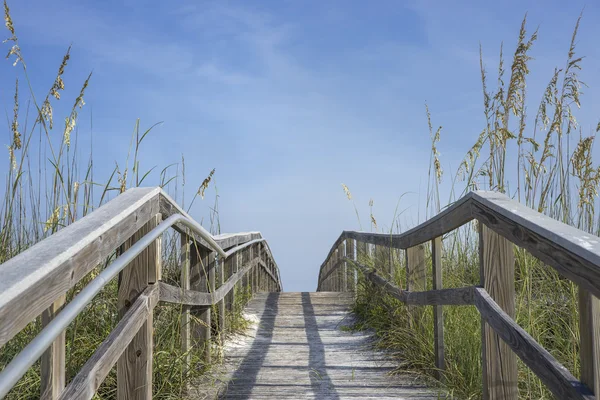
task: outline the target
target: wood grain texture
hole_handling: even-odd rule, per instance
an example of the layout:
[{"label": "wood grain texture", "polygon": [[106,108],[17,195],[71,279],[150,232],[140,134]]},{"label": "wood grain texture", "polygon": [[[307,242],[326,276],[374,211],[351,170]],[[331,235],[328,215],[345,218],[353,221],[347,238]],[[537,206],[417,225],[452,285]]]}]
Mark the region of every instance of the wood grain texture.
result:
[{"label": "wood grain texture", "polygon": [[579,289],[579,314],[580,336],[580,343],[581,381],[589,387],[596,394],[596,400],[600,400],[600,300],[581,287]]},{"label": "wood grain texture", "polygon": [[123,352],[151,314],[159,299],[159,292],[157,283],[147,287],[144,291],[134,302],[114,329],[84,365],[75,377],[60,395],[60,400],[81,399],[92,399],[95,393]]},{"label": "wood grain texture", "polygon": [[582,399],[593,400],[594,396],[589,388],[579,381],[546,350],[540,345],[505,312],[491,297],[483,288],[476,288],[474,294],[475,304],[483,319],[498,335],[540,379],[558,399]]},{"label": "wood grain texture", "polygon": [[141,188],[128,190],[92,213],[38,243],[27,250],[0,265],[0,347],[48,308],[94,268],[112,254],[116,248],[132,235],[154,215],[158,212],[158,202],[159,188]]},{"label": "wood grain texture", "polygon": [[[443,307],[440,305],[433,305],[433,312],[434,346],[435,363],[436,369],[436,376],[438,380],[444,381],[445,361],[444,330]],[[442,238],[438,237],[431,241],[432,259],[432,278],[433,290],[443,290],[442,273],[443,266],[442,263]]]},{"label": "wood grain texture", "polygon": [[[412,292],[421,292],[426,290],[426,283],[427,283],[425,263],[425,250],[423,245],[416,245],[418,246],[408,248],[405,252],[406,262],[407,286],[407,291]],[[409,306],[408,311],[410,318],[409,320],[412,327],[420,330],[424,329],[421,322],[424,311],[425,310],[419,307]]]},{"label": "wood grain texture", "polygon": [[[63,331],[41,357],[40,374],[40,384],[41,394],[40,398],[43,400],[53,400],[58,398],[65,386],[65,357],[66,341],[65,332]],[[42,313],[42,326],[45,327],[60,311],[64,305],[67,297],[64,295],[58,298],[51,307]]]},{"label": "wood grain texture", "polygon": [[[153,322],[153,315],[149,314],[147,319],[125,350],[117,362],[117,399],[122,400],[128,399],[145,400],[152,398]],[[119,314],[122,318],[148,284],[150,269],[157,269],[161,261],[159,243],[155,241],[135,258],[119,275],[118,299],[117,303]],[[122,251],[126,250],[138,240],[159,224],[159,216],[155,216],[131,237],[122,247]]]},{"label": "wood grain texture", "polygon": [[[190,290],[190,275],[191,255],[192,249],[191,238],[185,233],[180,235],[180,281],[181,289],[186,290]],[[189,367],[191,360],[191,354],[189,351],[192,346],[191,340],[190,307],[189,305],[182,305],[181,312],[181,323],[180,330],[182,351],[185,355],[185,364]]]},{"label": "wood grain texture", "polygon": [[428,386],[427,382],[412,375],[399,373],[391,375],[397,365],[386,353],[373,350],[372,342],[373,338],[371,332],[350,332],[342,327],[351,324],[352,316],[350,311],[353,300],[352,294],[327,292],[317,293],[284,293],[258,293],[244,310],[255,321],[249,329],[241,335],[233,337],[225,346],[225,361],[223,367],[214,369],[206,379],[206,385],[199,385],[199,393],[193,398],[202,399],[329,399],[333,400],[350,399],[410,399],[431,400],[444,398],[444,394]]},{"label": "wood grain texture", "polygon": [[[514,255],[513,244],[485,226],[480,224],[480,248],[482,253],[480,257],[482,263],[481,268],[484,288],[490,296],[511,318],[515,318],[515,296]],[[507,344],[501,340],[497,333],[489,326],[483,323],[482,349],[483,361],[486,367],[485,384],[483,390],[484,399],[494,400],[499,399],[516,399],[518,395],[517,383],[518,379],[517,361],[515,355]]]}]

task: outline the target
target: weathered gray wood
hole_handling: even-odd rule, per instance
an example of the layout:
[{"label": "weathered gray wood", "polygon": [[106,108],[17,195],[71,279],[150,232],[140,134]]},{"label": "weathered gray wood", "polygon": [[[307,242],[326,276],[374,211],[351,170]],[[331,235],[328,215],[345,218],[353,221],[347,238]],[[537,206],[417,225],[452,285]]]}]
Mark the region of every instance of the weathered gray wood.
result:
[{"label": "weathered gray wood", "polygon": [[541,346],[500,307],[483,288],[475,288],[474,297],[475,304],[483,319],[499,336],[509,347],[540,379],[558,399],[582,399],[593,400],[594,397],[590,389],[580,382],[546,350]]},{"label": "weathered gray wood", "polygon": [[60,395],[60,400],[77,399],[92,399],[95,393],[123,352],[140,329],[147,321],[158,301],[158,285],[154,284],[147,287],[144,291],[134,302],[114,329],[97,349],[75,377]]},{"label": "weathered gray wood", "polygon": [[600,238],[541,214],[501,194],[492,192],[475,192],[472,196],[474,200],[472,208],[474,216],[494,231],[505,237],[515,244],[525,249],[540,260],[554,268],[564,276],[576,283],[596,296],[600,298]]},{"label": "weathered gray wood", "polygon": [[[408,399],[431,400],[444,398],[444,394],[428,387],[425,381],[408,374],[389,374],[398,366],[383,353],[373,350],[371,332],[349,332],[342,327],[350,322],[350,311],[353,300],[352,293],[289,293],[258,293],[244,310],[256,321],[249,330],[226,345],[224,371],[206,378],[207,383],[199,388],[204,390],[194,398],[247,399]],[[215,385],[215,380],[222,385]]]},{"label": "weathered gray wood", "polygon": [[[117,362],[117,399],[152,399],[153,323],[153,315],[149,314],[147,319],[125,350]],[[147,287],[151,270],[160,270],[161,256],[159,242],[155,241],[135,258],[119,275],[118,299],[117,304],[120,317],[124,316],[136,299]],[[122,250],[126,250],[147,233],[157,226],[161,215],[156,215],[137,232],[122,246]]]},{"label": "weathered gray wood", "polygon": [[[513,244],[482,224],[480,228],[481,258],[482,263],[481,268],[483,279],[483,287],[494,301],[513,319],[515,315],[515,296],[514,257]],[[499,399],[516,399],[518,395],[518,390],[517,386],[518,376],[516,357],[507,344],[501,341],[497,333],[489,326],[483,323],[482,354],[486,373],[483,391],[484,399],[494,400]]]},{"label": "weathered gray wood", "polygon": [[[186,290],[190,290],[190,275],[191,255],[192,249],[191,238],[186,234],[181,234],[180,237],[181,244],[180,249],[180,266],[181,264],[180,281],[181,289]],[[185,355],[186,365],[189,369],[191,362],[191,354],[190,350],[192,346],[191,339],[190,309],[191,307],[187,305],[182,305],[181,325],[180,330],[182,351]]]},{"label": "weathered gray wood", "polygon": [[[354,292],[356,290],[355,275],[355,269],[345,261],[346,279],[346,291]],[[346,257],[350,259],[354,260],[356,259],[355,254],[355,243],[354,239],[346,239]]]},{"label": "weathered gray wood", "polygon": [[[405,253],[406,261],[407,289],[409,292],[413,292],[425,291],[426,287],[425,249],[423,245],[419,245],[417,246],[406,249]],[[410,316],[410,322],[415,329],[421,329],[425,328],[421,324],[422,317],[424,310],[419,307],[408,307],[408,311]]]},{"label": "weathered gray wood", "polygon": [[[225,302],[224,298],[219,300],[217,304],[218,316],[218,328],[221,341],[221,345],[224,339],[225,329],[226,329],[225,316]],[[218,267],[217,282],[216,286],[218,290],[223,286],[224,282],[225,270],[225,260],[221,258],[218,258]],[[212,304],[212,298],[211,301]]]},{"label": "weathered gray wood", "polygon": [[[40,372],[41,400],[56,400],[65,386],[65,347],[66,339],[64,330],[61,335],[53,342],[52,346],[48,348],[41,358]],[[62,294],[54,303],[51,307],[42,313],[42,326],[46,326],[63,307],[66,300],[66,296]]]},{"label": "weathered gray wood", "polygon": [[579,308],[580,342],[581,381],[589,387],[595,394],[596,400],[600,400],[600,300],[581,287],[579,289]]},{"label": "weathered gray wood", "polygon": [[[192,334],[194,342],[196,346],[203,349],[204,359],[206,364],[210,363],[211,357],[210,347],[211,333],[211,306],[192,307],[192,312],[196,319],[192,325]],[[198,268],[195,272],[198,276],[197,285],[192,288],[200,292],[210,294],[209,286],[208,272],[211,266],[211,256],[213,259],[215,253],[204,249],[198,249]],[[214,300],[212,298],[211,304]]]},{"label": "weathered gray wood", "polygon": [[159,188],[141,188],[129,190],[96,210],[92,213],[38,243],[22,253],[0,265],[0,343],[0,347],[49,307],[95,267],[113,253],[116,248],[132,235],[154,215],[158,212],[158,202]]},{"label": "weathered gray wood", "polygon": [[[443,380],[445,368],[444,329],[443,310],[442,305],[433,305],[434,348],[436,372],[436,376],[439,380]],[[432,255],[432,264],[433,290],[443,290],[442,275],[442,238],[439,237],[431,241]]]}]

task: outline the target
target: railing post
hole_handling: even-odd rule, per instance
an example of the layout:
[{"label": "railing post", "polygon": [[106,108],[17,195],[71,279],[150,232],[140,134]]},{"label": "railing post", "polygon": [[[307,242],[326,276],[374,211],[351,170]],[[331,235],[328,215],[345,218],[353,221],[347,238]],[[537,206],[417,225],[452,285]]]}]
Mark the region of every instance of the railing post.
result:
[{"label": "railing post", "polygon": [[[407,286],[407,291],[424,291],[426,287],[425,255],[424,247],[422,244],[406,249]],[[415,327],[420,327],[420,323],[423,310],[418,306],[408,306],[409,313],[411,317],[411,323]]]},{"label": "railing post", "polygon": [[[210,287],[209,278],[209,270],[214,267],[214,253],[208,249],[201,247],[195,242],[192,250],[193,260],[190,277],[192,290],[203,292],[208,292]],[[196,346],[203,348],[205,364],[209,364],[211,360],[210,346],[211,332],[211,306],[198,306],[192,308],[192,313],[199,321],[192,324],[192,335]]]},{"label": "railing post", "polygon": [[600,300],[579,286],[580,351],[581,373],[581,381],[594,391],[596,400],[600,399]]},{"label": "railing post", "polygon": [[[221,344],[223,344],[225,331],[226,328],[225,323],[225,297],[219,301],[217,306],[218,310],[218,315],[219,333],[221,341]],[[217,280],[218,287],[220,287],[224,284],[225,266],[227,260],[219,257],[217,260],[218,269]]]},{"label": "railing post", "polygon": [[[354,266],[347,262],[345,263],[346,275],[346,291],[354,292],[356,289],[354,275],[355,277],[355,270]],[[354,252],[355,246],[354,239],[346,239],[346,257],[350,259],[355,260],[355,256]]]},{"label": "railing post", "polygon": [[[151,312],[147,319],[123,353],[117,363],[117,399],[152,399],[153,324],[153,316]],[[160,277],[161,263],[161,251],[160,240],[156,240],[131,262],[119,275],[118,303],[119,316],[122,317],[138,296],[156,278]],[[158,225],[162,216],[158,214],[133,235],[121,248],[125,250],[130,247],[138,240]]]},{"label": "railing post", "polygon": [[[232,275],[234,272],[235,266],[233,265],[237,263],[237,253],[234,253],[225,260],[225,275],[223,280],[226,282]],[[225,297],[226,301],[225,300],[226,310],[230,312],[233,308],[234,296],[234,287]]]},{"label": "railing post", "polygon": [[[444,380],[445,362],[444,333],[443,306],[439,305],[433,305],[433,312],[434,338],[435,367],[437,368],[436,375],[439,380]],[[433,290],[438,290],[443,289],[442,274],[442,237],[437,237],[431,241],[432,257]]]},{"label": "railing post", "polygon": [[[65,385],[65,331],[63,331],[41,357],[41,394],[40,399],[45,400],[53,400],[58,398]],[[62,294],[53,304],[53,305],[42,313],[42,326],[45,327],[60,311],[64,305],[66,300],[66,296]]]},{"label": "railing post", "polygon": [[[511,318],[515,319],[515,296],[514,256],[513,244],[490,229],[479,221],[480,270],[481,284],[490,296]],[[516,356],[505,342],[501,340],[495,332],[482,320],[482,350],[483,372],[483,398],[487,400],[504,399],[517,399],[518,394],[517,383],[517,365]]]},{"label": "railing post", "polygon": [[333,263],[332,268],[334,268],[334,272],[332,273],[334,284],[334,291],[339,292],[340,287],[339,272],[340,270],[337,264],[338,264],[339,256],[339,246],[335,249]]},{"label": "railing post", "polygon": [[[186,234],[181,234],[180,238],[181,242],[180,253],[181,275],[180,273],[181,284],[181,288],[185,290],[190,289],[190,277],[191,251],[191,246],[190,237]],[[182,351],[185,355],[185,360],[186,368],[190,367],[191,358],[190,347],[191,349],[190,326],[190,306],[182,305],[181,326],[180,330]]]}]

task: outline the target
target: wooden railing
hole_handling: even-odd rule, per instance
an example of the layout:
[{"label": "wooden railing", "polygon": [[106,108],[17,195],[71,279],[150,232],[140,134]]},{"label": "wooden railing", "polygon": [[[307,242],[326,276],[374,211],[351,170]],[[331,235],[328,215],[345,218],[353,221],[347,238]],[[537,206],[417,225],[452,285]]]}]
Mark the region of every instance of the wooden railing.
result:
[{"label": "wooden railing", "polygon": [[[242,286],[254,291],[282,291],[278,269],[267,243],[259,232],[212,236],[193,220],[167,195],[159,188],[136,188],[127,191],[84,218],[61,230],[0,266],[0,349],[31,322],[41,315],[44,330],[0,372],[0,398],[4,397],[10,389],[41,355],[41,399],[91,399],[113,366],[117,364],[117,399],[148,399],[152,397],[153,310],[160,301],[182,304],[182,342],[184,353],[193,346],[203,346],[205,360],[210,361],[211,319],[216,317],[219,335],[226,330],[226,309],[232,310],[236,288]],[[69,384],[65,386],[65,328],[107,283],[119,274],[118,307],[120,321],[114,329]],[[161,235],[172,226],[181,237],[181,277],[178,288],[162,281]],[[65,305],[66,293],[94,269],[116,253],[116,258],[74,298]],[[212,305],[218,305],[216,315],[211,315]]]},{"label": "wooden railing", "polygon": [[[483,395],[485,399],[517,399],[517,355],[534,372],[552,393],[560,399],[600,399],[600,274],[600,238],[540,214],[499,193],[478,191],[469,194],[435,217],[404,233],[391,235],[344,231],[335,242],[320,269],[317,291],[352,291],[356,289],[358,269],[370,281],[395,298],[412,307],[408,312],[419,312],[419,306],[433,306],[435,364],[442,378],[444,369],[444,342],[442,305],[475,305],[482,318]],[[581,372],[580,380],[576,378],[514,321],[515,311],[514,244],[522,248],[579,286],[580,350]],[[441,257],[442,236],[474,219],[479,222],[480,286],[443,289]],[[398,287],[380,275],[389,276],[390,272],[376,265],[374,269],[363,264],[374,253],[384,253],[391,258],[398,257],[400,250],[405,250],[407,290]],[[425,247],[426,242],[431,242],[433,290],[426,290]]]}]

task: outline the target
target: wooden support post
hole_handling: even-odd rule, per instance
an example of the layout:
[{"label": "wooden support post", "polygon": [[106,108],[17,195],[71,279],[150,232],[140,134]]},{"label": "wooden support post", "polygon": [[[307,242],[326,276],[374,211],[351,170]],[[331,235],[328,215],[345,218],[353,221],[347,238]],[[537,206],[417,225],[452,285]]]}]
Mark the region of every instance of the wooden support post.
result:
[{"label": "wooden support post", "polygon": [[[117,362],[117,399],[134,399],[139,400],[152,398],[153,326],[153,316],[151,312],[147,319],[123,353]],[[161,263],[161,252],[160,241],[156,240],[139,255],[119,274],[118,305],[119,316],[122,317],[138,296],[154,278],[160,277]],[[159,213],[133,235],[122,247],[123,251],[130,247],[138,240],[158,225],[161,219]]]},{"label": "wooden support post", "polygon": [[332,274],[334,283],[334,291],[338,292],[340,288],[339,275],[339,267],[337,267],[337,265],[339,258],[339,247],[335,249],[333,263],[332,268],[334,268],[334,270]]},{"label": "wooden support post", "polygon": [[[417,245],[417,246],[409,248],[406,251],[407,281],[407,291],[424,291],[426,288],[425,254],[424,245]],[[411,323],[416,328],[422,328],[420,325],[421,318],[423,311],[420,306],[408,306],[409,313],[411,314]]]},{"label": "wooden support post", "polygon": [[[355,270],[354,266],[347,262],[346,263],[346,291],[354,292],[356,290],[355,275]],[[346,239],[346,256],[350,259],[355,260],[355,243],[354,239]]]},{"label": "wooden support post", "polygon": [[[207,292],[210,290],[209,277],[209,271],[212,266],[214,258],[214,253],[208,249],[203,247],[195,242],[192,250],[193,258],[191,273],[191,289],[200,292]],[[211,306],[199,306],[197,307],[192,307],[192,313],[196,319],[191,326],[192,337],[194,341],[194,345],[203,350],[205,364],[209,364],[211,360],[210,346],[211,334]]]},{"label": "wooden support post", "polygon": [[[234,272],[234,265],[237,261],[237,254],[232,254],[234,255],[229,256],[225,262],[225,270],[224,283],[231,277]],[[225,297],[226,301],[225,300],[226,310],[230,312],[233,308],[234,296],[234,287]]]},{"label": "wooden support post", "polygon": [[[40,399],[45,400],[53,400],[58,398],[65,385],[65,332],[64,330],[44,353],[41,358],[41,394]],[[54,317],[58,314],[64,305],[66,300],[66,296],[62,294],[53,304],[53,305],[42,313],[42,326],[44,327],[51,322]]]},{"label": "wooden support post", "polygon": [[[225,331],[226,328],[225,323],[225,297],[219,301],[217,306],[218,310],[219,333],[221,341],[221,345],[223,344]],[[218,272],[217,277],[217,286],[220,287],[223,285],[224,281],[225,268],[226,260],[223,258],[218,258],[217,261]]]},{"label": "wooden support post", "polygon": [[[192,246],[190,237],[186,234],[181,234],[180,261],[181,268],[180,279],[181,288],[185,290],[190,289],[190,270]],[[180,330],[182,345],[182,350],[185,355],[186,367],[190,369],[191,355],[190,350],[192,346],[190,332],[190,306],[182,305],[181,327]]]},{"label": "wooden support post", "polygon": [[581,381],[594,391],[596,400],[600,400],[600,299],[599,299],[580,287],[579,294],[580,344]]},{"label": "wooden support post", "polygon": [[[480,267],[481,283],[490,296],[511,318],[515,319],[515,296],[514,255],[513,244],[479,222],[480,230]],[[482,351],[483,373],[483,398],[487,400],[506,399],[517,399],[518,395],[517,382],[517,363],[516,356],[505,342],[482,320]]]},{"label": "wooden support post", "polygon": [[[445,364],[444,337],[443,306],[439,305],[433,305],[434,342],[435,364],[437,369],[436,376],[442,382],[444,378]],[[438,237],[431,241],[432,255],[432,264],[433,290],[438,290],[443,289],[442,274],[442,237]]]}]

